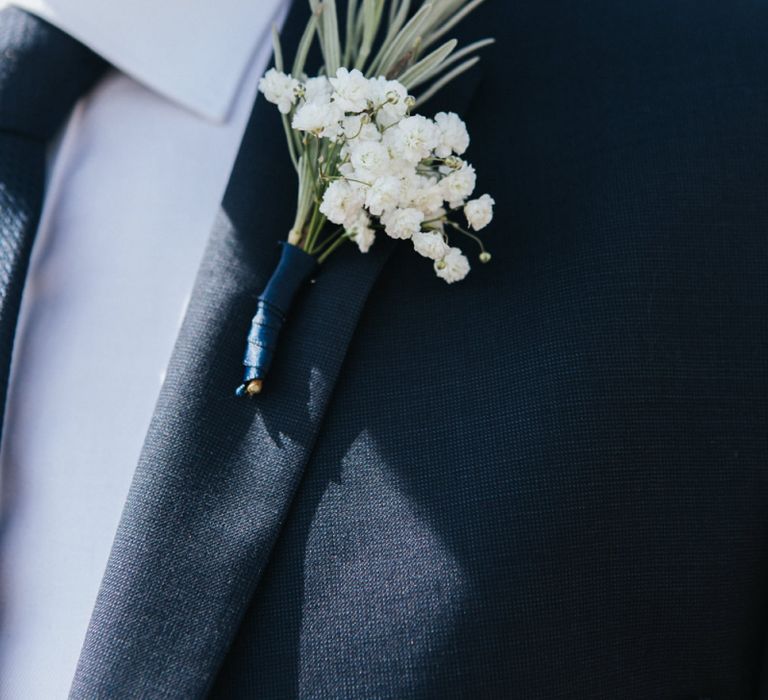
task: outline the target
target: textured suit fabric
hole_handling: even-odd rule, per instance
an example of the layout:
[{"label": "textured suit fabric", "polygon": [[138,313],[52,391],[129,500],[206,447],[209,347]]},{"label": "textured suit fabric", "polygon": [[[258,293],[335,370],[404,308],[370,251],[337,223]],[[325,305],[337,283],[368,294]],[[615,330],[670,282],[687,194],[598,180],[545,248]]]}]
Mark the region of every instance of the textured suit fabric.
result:
[{"label": "textured suit fabric", "polygon": [[[277,257],[273,244],[291,224],[293,185],[274,110],[257,103],[158,406],[84,648],[72,697],[223,698],[741,698],[768,697],[768,669],[763,671],[768,567],[768,196],[768,6],[750,1],[489,2],[461,28],[462,38],[498,37],[479,70],[429,105],[461,108],[474,138],[468,156],[498,204],[495,224],[484,234],[495,259],[448,288],[404,245],[378,241],[367,257],[349,249],[328,263],[294,308],[266,392],[254,402],[239,402],[228,394],[239,379],[241,346],[258,293]],[[283,43],[295,46],[295,18]]]},{"label": "textured suit fabric", "polygon": [[[22,291],[32,245],[40,214],[44,187],[46,147],[78,98],[86,92],[103,73],[106,64],[83,45],[44,21],[17,8],[9,7],[0,11],[0,408],[5,404],[12,348]],[[51,370],[55,372],[55,362],[52,357]]]}]

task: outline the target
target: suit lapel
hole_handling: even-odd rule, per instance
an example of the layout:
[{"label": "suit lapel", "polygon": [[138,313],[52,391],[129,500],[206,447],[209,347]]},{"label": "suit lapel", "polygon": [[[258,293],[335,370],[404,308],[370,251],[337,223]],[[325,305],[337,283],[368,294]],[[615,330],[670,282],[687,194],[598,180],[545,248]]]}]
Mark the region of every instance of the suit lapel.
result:
[{"label": "suit lapel", "polygon": [[[232,396],[242,371],[241,355],[258,294],[278,260],[278,241],[286,236],[295,206],[295,175],[289,164],[277,111],[260,97],[252,114],[170,364],[121,520],[75,676],[71,697],[201,697],[209,688],[259,580],[313,446],[354,329],[369,292],[394,245],[382,236],[365,256],[350,247],[334,255],[297,299],[280,341],[280,348],[263,395],[251,401]],[[295,2],[284,33],[284,46],[295,47],[307,9]]]}]

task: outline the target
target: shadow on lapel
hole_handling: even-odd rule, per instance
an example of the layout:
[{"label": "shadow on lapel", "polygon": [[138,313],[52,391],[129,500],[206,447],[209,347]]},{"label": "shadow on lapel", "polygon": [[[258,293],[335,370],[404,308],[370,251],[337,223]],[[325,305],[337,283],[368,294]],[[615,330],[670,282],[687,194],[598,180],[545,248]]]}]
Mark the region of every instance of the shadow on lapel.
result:
[{"label": "shadow on lapel", "polygon": [[[297,299],[264,393],[253,401],[233,397],[242,372],[241,355],[256,299],[278,259],[278,242],[285,237],[293,217],[296,186],[276,108],[257,99],[170,363],[113,546],[73,684],[72,697],[200,697],[209,688],[259,580],[313,446],[357,320],[377,276],[394,248],[394,241],[381,237],[366,256],[349,246],[335,254]],[[282,35],[289,57],[307,18],[304,2],[295,2]],[[450,107],[459,111],[468,102],[478,77],[475,72],[450,93]]]}]

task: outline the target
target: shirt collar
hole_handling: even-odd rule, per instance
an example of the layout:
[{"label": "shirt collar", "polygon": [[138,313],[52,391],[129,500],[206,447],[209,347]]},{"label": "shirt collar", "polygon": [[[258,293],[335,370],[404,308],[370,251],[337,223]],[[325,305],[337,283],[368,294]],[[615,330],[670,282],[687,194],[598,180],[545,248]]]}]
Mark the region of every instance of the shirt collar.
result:
[{"label": "shirt collar", "polygon": [[80,41],[122,71],[166,97],[215,122],[225,122],[256,48],[264,41],[268,41],[272,25],[282,18],[289,0],[124,0],[120,3],[101,0],[11,0],[15,4],[36,14]]}]

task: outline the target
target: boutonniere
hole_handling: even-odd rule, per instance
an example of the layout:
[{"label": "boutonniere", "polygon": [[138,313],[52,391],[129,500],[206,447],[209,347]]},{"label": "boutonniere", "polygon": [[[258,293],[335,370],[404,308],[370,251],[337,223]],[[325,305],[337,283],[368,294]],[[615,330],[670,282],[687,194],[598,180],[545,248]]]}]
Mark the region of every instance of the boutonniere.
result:
[{"label": "boutonniere", "polygon": [[[340,246],[353,243],[364,255],[381,235],[410,241],[414,252],[431,260],[435,274],[450,284],[463,279],[471,268],[467,257],[453,241],[463,235],[479,247],[479,261],[488,262],[491,257],[476,234],[492,220],[494,200],[487,193],[473,199],[477,173],[463,157],[471,141],[464,122],[454,113],[439,112],[432,118],[416,113],[421,104],[479,61],[476,52],[494,40],[488,38],[460,48],[456,40],[440,41],[483,0],[436,0],[422,5],[409,19],[411,0],[348,0],[343,42],[334,0],[310,0],[311,13],[290,72],[286,72],[277,31],[273,33],[275,64],[260,81],[259,91],[280,110],[290,155],[298,177],[298,198],[295,218],[276,269],[259,297],[244,356],[245,374],[237,395],[259,394],[277,347],[278,335],[297,291]],[[314,41],[318,41],[324,63],[317,77],[303,74],[308,53]]]}]

